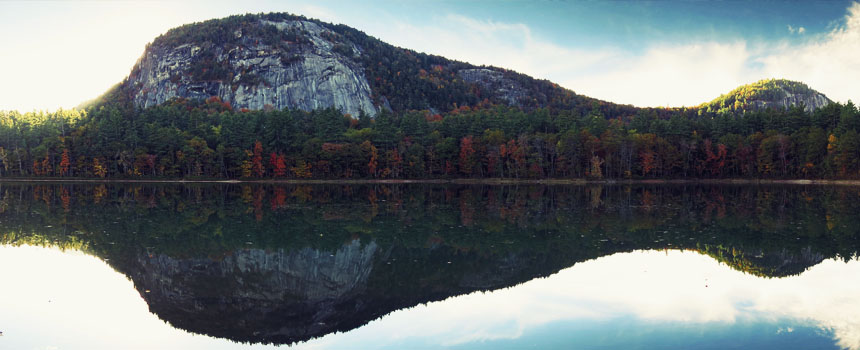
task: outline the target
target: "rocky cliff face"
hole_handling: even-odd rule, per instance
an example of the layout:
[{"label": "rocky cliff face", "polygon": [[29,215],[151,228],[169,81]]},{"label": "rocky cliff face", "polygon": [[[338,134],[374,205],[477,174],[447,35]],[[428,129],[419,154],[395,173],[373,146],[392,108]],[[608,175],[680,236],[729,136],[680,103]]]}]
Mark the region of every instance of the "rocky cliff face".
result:
[{"label": "rocky cliff face", "polygon": [[742,113],[748,111],[761,110],[770,108],[777,109],[786,109],[802,105],[806,111],[810,112],[834,102],[823,94],[811,88],[804,83],[782,79],[766,79],[749,84],[741,86],[714,100],[698,106],[706,111],[720,113],[729,112]]},{"label": "rocky cliff face", "polygon": [[570,106],[576,105],[571,92],[547,81],[541,81],[499,68],[479,68],[469,64],[392,46],[352,28],[280,13],[235,16],[191,24],[172,29],[149,45],[121,87],[122,96],[138,108],[152,107],[175,98],[196,99],[219,98],[236,109],[295,109],[310,110],[333,107],[353,115],[363,112],[373,116],[383,109],[399,112],[414,110],[448,111],[459,106],[475,105],[483,100],[525,108],[545,107],[552,99],[567,98]]},{"label": "rocky cliff face", "polygon": [[222,45],[209,42],[165,43],[156,42],[148,48],[136,65],[124,85],[136,107],[143,108],[157,105],[176,97],[192,99],[205,99],[215,96],[237,109],[242,108],[257,110],[269,107],[277,109],[289,108],[307,110],[334,107],[353,115],[363,112],[374,116],[378,110],[371,98],[371,88],[361,66],[351,58],[362,53],[358,46],[335,47],[330,31],[316,23],[303,20],[289,20],[271,21],[259,18],[253,26],[277,29],[281,34],[290,33],[295,42],[268,40],[260,35],[239,29],[231,33],[230,44]]},{"label": "rocky cliff face", "polygon": [[518,82],[512,79],[505,77],[503,72],[493,70],[485,68],[476,68],[472,69],[462,69],[457,72],[465,81],[477,85],[483,89],[490,95],[504,101],[509,105],[520,105],[520,101],[525,98],[529,97],[527,90]]},{"label": "rocky cliff face", "polygon": [[799,91],[786,86],[781,86],[777,98],[768,98],[754,99],[747,102],[758,109],[764,109],[768,108],[783,109],[803,105],[806,111],[810,112],[834,102],[823,94],[814,90],[804,91]]}]

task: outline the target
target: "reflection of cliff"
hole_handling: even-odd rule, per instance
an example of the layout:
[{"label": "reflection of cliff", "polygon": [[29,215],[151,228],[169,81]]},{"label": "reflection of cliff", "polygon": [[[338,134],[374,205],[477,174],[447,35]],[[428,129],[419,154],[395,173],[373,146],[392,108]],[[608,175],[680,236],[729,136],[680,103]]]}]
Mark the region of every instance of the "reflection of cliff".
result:
[{"label": "reflection of cliff", "polygon": [[735,269],[759,276],[780,277],[798,274],[825,259],[857,256],[860,206],[852,195],[822,187],[801,191],[777,187],[735,186],[672,187],[582,186],[557,187],[535,186],[302,186],[290,188],[256,186],[143,187],[117,186],[25,186],[0,187],[0,242],[7,244],[48,244],[83,250],[100,257],[131,278],[153,313],[176,327],[203,334],[247,342],[290,343],[357,327],[395,310],[476,291],[504,288],[552,274],[583,261],[620,252],[653,249],[682,249],[700,251]]},{"label": "reflection of cliff", "polygon": [[825,256],[820,253],[813,252],[810,247],[803,248],[799,254],[790,252],[784,249],[778,251],[766,252],[759,251],[755,254],[740,251],[734,248],[706,247],[702,252],[727,265],[739,271],[752,274],[761,277],[785,277],[800,274],[813,266],[818,264],[824,260]]},{"label": "reflection of cliff", "polygon": [[150,310],[175,326],[190,331],[243,341],[283,343],[323,334],[343,328],[340,324],[346,320],[339,311],[359,308],[354,299],[364,291],[373,268],[373,258],[380,253],[376,244],[372,243],[363,246],[357,241],[353,241],[335,252],[329,253],[307,248],[294,251],[268,251],[257,249],[238,250],[217,260],[207,258],[177,259],[161,254],[140,256],[131,262],[132,266],[123,266],[150,306]]},{"label": "reflection of cliff", "polygon": [[510,257],[498,260],[441,248],[418,251],[393,248],[383,249],[374,242],[364,243],[354,239],[332,253],[306,248],[293,251],[248,249],[238,250],[220,258],[174,258],[160,254],[144,255],[133,258],[109,260],[117,269],[130,277],[153,313],[176,327],[194,332],[243,342],[283,344],[306,340],[334,332],[350,330],[395,310],[480,290],[491,290],[511,286],[539,277],[545,277],[576,262],[561,263],[547,255],[536,254],[522,258]]},{"label": "reflection of cliff", "polygon": [[[524,256],[484,257],[443,248],[420,251],[393,248],[383,249],[374,242],[363,244],[355,239],[332,253],[306,248],[294,251],[247,249],[235,251],[221,258],[176,259],[163,255],[146,255],[127,261],[130,265],[114,265],[130,276],[153,313],[176,327],[197,333],[244,342],[284,344],[307,340],[338,331],[348,331],[396,310],[471,292],[509,287],[536,278],[548,276],[582,261],[617,252],[637,250],[638,246],[612,247],[593,256],[566,255],[560,251],[532,252]],[[742,254],[729,258],[708,253],[733,268],[760,276],[775,277],[797,274],[822,261],[823,257],[806,249],[802,255],[796,256],[784,251],[772,253],[760,252],[754,256]]]}]

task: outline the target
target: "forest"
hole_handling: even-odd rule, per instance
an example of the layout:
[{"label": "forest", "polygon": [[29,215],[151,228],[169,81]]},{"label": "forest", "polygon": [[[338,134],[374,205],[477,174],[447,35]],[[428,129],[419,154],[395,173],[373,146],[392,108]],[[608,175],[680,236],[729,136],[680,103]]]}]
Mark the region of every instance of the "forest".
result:
[{"label": "forest", "polygon": [[597,103],[587,112],[542,108],[526,109],[495,104],[459,107],[440,115],[428,111],[384,112],[372,118],[366,115],[350,116],[332,108],[312,111],[288,110],[236,110],[215,96],[204,101],[177,99],[162,105],[141,110],[110,103],[83,110],[61,110],[54,112],[0,112],[0,177],[105,178],[322,179],[418,179],[487,178],[540,179],[548,178],[605,179],[689,178],[860,179],[860,113],[855,105],[834,103],[810,113],[798,106],[785,110],[772,109],[697,116],[695,109],[673,109],[661,116],[653,109],[640,109],[634,114],[604,115]]}]

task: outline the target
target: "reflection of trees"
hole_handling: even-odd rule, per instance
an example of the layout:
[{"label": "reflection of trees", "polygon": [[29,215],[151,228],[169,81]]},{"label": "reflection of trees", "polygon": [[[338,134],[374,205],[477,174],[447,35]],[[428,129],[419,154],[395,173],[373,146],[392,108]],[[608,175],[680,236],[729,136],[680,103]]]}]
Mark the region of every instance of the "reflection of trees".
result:
[{"label": "reflection of trees", "polygon": [[[192,256],[199,247],[183,244],[173,248],[165,240],[184,241],[192,239],[208,249],[245,249],[248,241],[261,248],[305,247],[333,249],[360,231],[362,238],[385,242],[414,242],[421,247],[432,236],[490,254],[501,254],[532,249],[541,243],[527,239],[537,232],[558,243],[574,240],[576,249],[617,243],[642,249],[680,247],[699,250],[702,246],[728,246],[736,250],[799,252],[809,246],[827,257],[851,258],[857,253],[856,231],[858,220],[857,189],[818,187],[797,187],[715,186],[521,186],[372,185],[312,186],[221,185],[215,186],[97,185],[66,184],[62,185],[3,185],[0,189],[0,206],[3,210],[2,231],[52,236],[59,244],[69,238],[63,235],[71,229],[82,232],[96,245],[109,233],[117,240],[129,239],[125,244],[144,242],[167,253],[183,249]],[[246,237],[232,241],[210,236],[217,229],[225,237]],[[289,239],[277,234],[289,226]],[[323,231],[332,239],[318,239],[318,231]],[[129,226],[135,234],[117,230]],[[406,220],[410,226],[399,227]]]},{"label": "reflection of trees", "polygon": [[[337,330],[350,329],[396,309],[473,291],[506,287],[556,272],[575,263],[618,252],[640,249],[682,249],[699,251],[742,271],[759,276],[780,277],[799,273],[826,258],[853,259],[860,249],[858,190],[852,188],[769,186],[530,186],[366,185],[289,186],[271,185],[161,185],[1,184],[0,189],[0,243],[50,245],[86,251],[104,259],[134,280],[138,289],[154,291],[146,296],[153,310],[173,324],[193,331],[245,341],[291,342]],[[310,296],[307,282],[286,283],[312,273],[295,266],[330,266],[334,275],[363,271],[324,298]],[[245,325],[222,324],[216,327],[206,321],[222,314],[237,318]],[[324,317],[327,327],[304,328],[310,317]],[[289,258],[299,265],[277,265],[271,261]],[[171,282],[161,293],[154,284]],[[273,310],[293,316],[274,317]],[[189,303],[201,307],[187,309]]]}]

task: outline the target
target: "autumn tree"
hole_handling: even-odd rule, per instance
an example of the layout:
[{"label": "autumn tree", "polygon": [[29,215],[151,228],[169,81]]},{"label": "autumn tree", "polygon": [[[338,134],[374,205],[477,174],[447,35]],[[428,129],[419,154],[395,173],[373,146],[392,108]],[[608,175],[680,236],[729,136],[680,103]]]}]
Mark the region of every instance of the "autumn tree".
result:
[{"label": "autumn tree", "polygon": [[303,160],[298,160],[295,167],[291,167],[290,169],[296,177],[301,178],[309,178],[312,176],[311,167],[307,162]]},{"label": "autumn tree", "polygon": [[107,173],[107,169],[103,162],[98,158],[93,158],[93,174],[101,178],[102,178],[106,177]]},{"label": "autumn tree", "polygon": [[379,164],[379,157],[377,148],[373,145],[372,145],[370,141],[364,141],[362,147],[368,150],[370,154],[370,159],[367,165],[368,169],[368,172],[371,177],[377,177],[377,168]]},{"label": "autumn tree", "polygon": [[264,169],[262,161],[262,155],[263,151],[262,144],[259,140],[254,143],[252,158],[251,159],[251,167],[253,175],[257,177],[262,177],[264,173]]},{"label": "autumn tree", "polygon": [[69,175],[70,167],[70,159],[68,149],[64,149],[61,157],[61,161],[59,165],[59,169],[60,173],[61,176],[65,176]]},{"label": "autumn tree", "polygon": [[467,176],[471,176],[475,165],[475,151],[473,145],[473,137],[470,135],[461,139],[460,147],[459,160],[460,171]]},{"label": "autumn tree", "polygon": [[285,157],[283,154],[277,154],[273,163],[273,172],[276,177],[282,177],[286,176],[287,168]]}]

